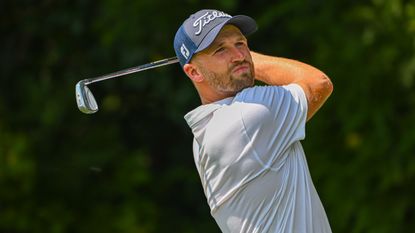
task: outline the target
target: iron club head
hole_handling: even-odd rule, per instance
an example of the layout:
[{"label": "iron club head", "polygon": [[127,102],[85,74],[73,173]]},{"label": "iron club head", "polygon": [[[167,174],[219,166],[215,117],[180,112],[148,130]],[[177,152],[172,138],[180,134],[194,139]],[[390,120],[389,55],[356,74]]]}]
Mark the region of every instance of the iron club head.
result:
[{"label": "iron club head", "polygon": [[83,79],[76,84],[75,91],[76,99],[79,110],[84,113],[88,114],[92,114],[98,111],[98,106],[94,97],[92,93],[87,86],[87,85]]},{"label": "iron club head", "polygon": [[101,81],[134,73],[167,65],[177,63],[180,61],[177,57],[168,58],[153,62],[126,69],[97,77],[89,79],[85,79],[80,81],[76,84],[75,91],[77,104],[80,111],[87,114],[91,114],[98,111],[98,106],[92,93],[87,86],[89,84]]}]

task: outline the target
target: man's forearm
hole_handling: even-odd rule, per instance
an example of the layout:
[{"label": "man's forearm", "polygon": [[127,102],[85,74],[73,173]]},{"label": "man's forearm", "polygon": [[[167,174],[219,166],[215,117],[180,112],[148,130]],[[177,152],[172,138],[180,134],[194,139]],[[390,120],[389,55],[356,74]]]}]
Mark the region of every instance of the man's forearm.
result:
[{"label": "man's forearm", "polygon": [[274,57],[251,52],[255,68],[255,73],[256,79],[261,81],[269,85],[273,85],[277,86],[295,83],[301,86],[306,96],[308,104],[307,120],[313,116],[324,103],[333,91],[333,85],[328,77],[321,71],[314,67],[301,62],[285,58]]},{"label": "man's forearm", "polygon": [[269,85],[285,85],[299,81],[305,78],[309,78],[315,75],[318,76],[324,75],[324,73],[317,69],[311,66],[301,62],[294,60],[290,59],[259,54],[251,51],[251,53],[255,68],[255,73],[256,79],[265,83]]}]

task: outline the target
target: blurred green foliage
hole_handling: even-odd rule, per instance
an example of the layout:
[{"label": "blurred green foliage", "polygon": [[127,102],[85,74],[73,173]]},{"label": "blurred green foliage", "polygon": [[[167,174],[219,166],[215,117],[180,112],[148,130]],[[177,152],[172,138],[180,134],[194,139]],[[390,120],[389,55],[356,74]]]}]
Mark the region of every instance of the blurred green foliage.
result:
[{"label": "blurred green foliage", "polygon": [[208,208],[193,161],[191,148],[192,136],[182,116],[200,103],[197,94],[177,65],[134,74],[124,78],[89,85],[102,108],[96,115],[84,115],[77,110],[74,95],[74,87],[77,81],[174,55],[172,44],[175,32],[188,15],[202,8],[219,8],[231,14],[247,14],[258,20],[259,31],[250,38],[250,49],[264,53],[297,59],[318,67],[330,76],[336,88],[332,97],[307,126],[307,136],[304,145],[313,179],[325,207],[334,233],[361,233],[412,232],[415,227],[415,126],[412,122],[415,118],[415,2],[399,0],[331,1],[313,0],[269,1],[265,0],[225,1],[178,0],[166,1],[147,0],[61,1],[1,1],[0,6],[1,45],[0,60],[0,232],[10,233],[31,232],[37,233],[96,232],[150,233],[157,232],[219,232]]}]

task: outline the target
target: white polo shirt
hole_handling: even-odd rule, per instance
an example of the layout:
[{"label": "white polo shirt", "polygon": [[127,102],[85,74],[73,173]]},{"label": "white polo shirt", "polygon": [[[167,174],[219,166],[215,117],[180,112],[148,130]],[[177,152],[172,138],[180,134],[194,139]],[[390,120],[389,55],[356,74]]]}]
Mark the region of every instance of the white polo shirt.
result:
[{"label": "white polo shirt", "polygon": [[286,86],[258,86],[245,89],[235,96],[211,104],[203,105],[186,114],[185,118],[194,135],[193,149],[195,162],[212,215],[223,232],[242,233],[330,233],[331,231],[326,214],[311,179],[306,160],[300,141],[305,138],[305,127],[307,111],[307,99],[302,89],[297,83]]}]

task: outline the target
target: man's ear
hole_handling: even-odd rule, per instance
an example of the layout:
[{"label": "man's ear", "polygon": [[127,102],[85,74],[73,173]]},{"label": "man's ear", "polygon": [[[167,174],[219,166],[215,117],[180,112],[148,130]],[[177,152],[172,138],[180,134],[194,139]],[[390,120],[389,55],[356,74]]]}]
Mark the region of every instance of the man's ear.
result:
[{"label": "man's ear", "polygon": [[187,76],[193,81],[198,83],[203,81],[204,79],[204,78],[197,66],[196,66],[193,64],[185,64],[183,67],[183,69]]}]

